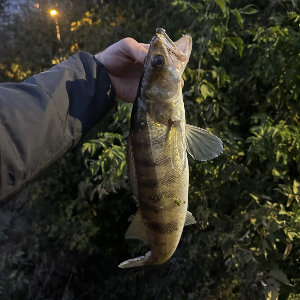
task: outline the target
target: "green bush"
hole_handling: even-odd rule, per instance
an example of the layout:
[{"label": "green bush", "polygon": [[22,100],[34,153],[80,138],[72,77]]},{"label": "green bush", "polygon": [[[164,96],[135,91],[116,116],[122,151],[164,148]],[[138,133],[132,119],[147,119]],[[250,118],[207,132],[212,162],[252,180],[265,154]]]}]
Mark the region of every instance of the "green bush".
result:
[{"label": "green bush", "polygon": [[[300,294],[299,273],[299,244],[300,158],[299,95],[300,11],[296,0],[248,1],[209,0],[197,1],[115,1],[86,1],[86,9],[74,19],[71,13],[65,22],[72,31],[62,30],[62,45],[57,46],[53,29],[45,42],[53,46],[43,48],[37,57],[48,59],[42,63],[13,49],[15,55],[6,57],[5,65],[11,67],[9,74],[13,80],[21,79],[19,70],[28,75],[42,69],[63,53],[66,57],[76,50],[86,50],[95,53],[123,37],[131,36],[142,42],[149,42],[157,27],[164,27],[172,39],[179,38],[182,33],[190,32],[193,38],[193,52],[185,73],[184,99],[188,123],[205,128],[220,137],[224,143],[224,153],[212,161],[196,162],[190,159],[189,208],[199,223],[184,230],[182,238],[186,244],[175,262],[177,251],[171,260],[164,265],[123,270],[116,268],[122,260],[146,253],[146,246],[135,240],[125,241],[124,236],[131,217],[136,211],[136,201],[133,197],[126,172],[125,153],[131,109],[130,105],[118,102],[116,109],[94,130],[94,134],[56,164],[46,178],[35,184],[29,201],[20,210],[30,215],[30,229],[16,241],[11,239],[12,230],[3,228],[0,235],[3,250],[0,255],[0,293],[7,299],[154,299],[158,292],[171,266],[175,264],[161,295],[161,299],[268,299],[298,299]],[[33,21],[26,19],[20,26],[14,37],[20,47],[24,41],[23,28]],[[67,1],[62,1],[61,6],[66,6]]]}]

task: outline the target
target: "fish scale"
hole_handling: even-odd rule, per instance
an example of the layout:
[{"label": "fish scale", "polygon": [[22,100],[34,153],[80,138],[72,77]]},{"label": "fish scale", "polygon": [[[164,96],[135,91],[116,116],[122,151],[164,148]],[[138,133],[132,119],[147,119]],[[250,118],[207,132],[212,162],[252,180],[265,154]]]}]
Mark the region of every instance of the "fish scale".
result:
[{"label": "fish scale", "polygon": [[157,29],[157,34],[152,38],[149,51],[145,61],[144,69],[136,99],[134,103],[131,118],[131,126],[127,149],[127,160],[130,179],[135,196],[139,202],[139,209],[127,231],[125,237],[141,239],[148,244],[151,250],[146,255],[125,261],[118,267],[126,268],[144,265],[162,264],[169,259],[177,248],[184,226],[197,223],[191,213],[187,211],[188,203],[188,193],[189,177],[187,156],[186,149],[196,160],[205,160],[213,158],[219,155],[223,149],[221,140],[205,130],[185,123],[185,113],[181,87],[181,77],[190,55],[191,49],[191,39],[190,35],[185,35],[176,42],[172,42],[163,29]]}]

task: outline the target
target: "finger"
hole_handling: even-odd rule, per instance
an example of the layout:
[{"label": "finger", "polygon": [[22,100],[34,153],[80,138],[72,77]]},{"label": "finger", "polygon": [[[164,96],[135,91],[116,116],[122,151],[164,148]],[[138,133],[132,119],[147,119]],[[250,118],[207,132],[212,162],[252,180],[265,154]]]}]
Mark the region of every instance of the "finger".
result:
[{"label": "finger", "polygon": [[146,49],[149,50],[150,44],[138,43],[141,45]]},{"label": "finger", "polygon": [[181,77],[181,88],[185,87],[184,86],[184,81]]},{"label": "finger", "polygon": [[143,45],[143,44],[138,43],[137,41],[131,38],[126,38],[122,40],[122,42],[121,46],[124,53],[125,54],[134,60],[142,64],[143,64],[148,51]]}]

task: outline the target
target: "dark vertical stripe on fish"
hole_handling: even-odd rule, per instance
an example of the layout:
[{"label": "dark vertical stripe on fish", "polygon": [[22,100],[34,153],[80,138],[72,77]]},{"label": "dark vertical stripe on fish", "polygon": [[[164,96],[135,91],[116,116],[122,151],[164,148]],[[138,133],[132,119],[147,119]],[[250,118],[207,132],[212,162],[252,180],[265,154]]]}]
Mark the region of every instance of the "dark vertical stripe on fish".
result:
[{"label": "dark vertical stripe on fish", "polygon": [[166,223],[154,222],[147,222],[145,225],[151,230],[158,233],[163,234],[170,234],[177,230],[178,230],[177,222],[175,220],[171,222],[164,224]]}]

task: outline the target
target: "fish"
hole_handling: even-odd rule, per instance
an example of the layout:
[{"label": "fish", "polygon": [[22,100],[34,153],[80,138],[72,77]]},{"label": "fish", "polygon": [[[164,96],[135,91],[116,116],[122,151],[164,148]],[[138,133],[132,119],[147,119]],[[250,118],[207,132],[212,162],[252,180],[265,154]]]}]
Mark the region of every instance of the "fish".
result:
[{"label": "fish", "polygon": [[189,60],[192,48],[192,38],[188,33],[174,42],[170,39],[163,28],[158,28],[155,35],[152,39],[145,62],[136,98],[132,110],[129,137],[127,143],[127,162],[130,179],[134,195],[139,202],[139,208],[132,221],[126,233],[125,238],[140,239],[149,245],[150,250],[143,256],[127,260],[118,265],[121,269],[146,265],[158,265],[167,261],[175,251],[180,240],[184,226],[197,223],[195,219],[188,209],[189,170],[187,152],[196,160],[204,161],[217,157],[223,150],[223,145],[220,139],[206,130],[195,126],[186,124],[184,105],[181,84],[182,75]]}]

